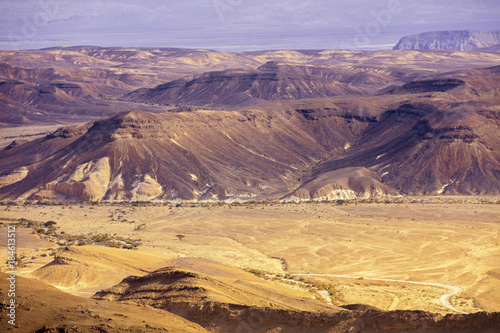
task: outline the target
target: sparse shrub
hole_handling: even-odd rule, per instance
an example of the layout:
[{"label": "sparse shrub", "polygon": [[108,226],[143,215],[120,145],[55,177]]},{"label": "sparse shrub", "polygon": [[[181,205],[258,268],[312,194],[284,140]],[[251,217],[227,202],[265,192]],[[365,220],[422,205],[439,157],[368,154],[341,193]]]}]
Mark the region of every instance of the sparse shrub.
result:
[{"label": "sparse shrub", "polygon": [[259,269],[248,268],[244,270],[256,276],[260,277],[264,277],[268,274],[264,271]]},{"label": "sparse shrub", "polygon": [[134,231],[138,231],[143,230],[146,226],[146,224],[144,223],[139,224],[141,225],[136,225],[134,229]]}]

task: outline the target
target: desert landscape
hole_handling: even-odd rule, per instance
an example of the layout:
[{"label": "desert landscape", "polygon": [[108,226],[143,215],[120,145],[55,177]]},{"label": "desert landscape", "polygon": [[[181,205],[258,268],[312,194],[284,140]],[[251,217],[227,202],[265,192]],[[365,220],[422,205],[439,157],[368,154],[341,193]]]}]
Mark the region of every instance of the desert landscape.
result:
[{"label": "desert landscape", "polygon": [[[3,205],[2,210],[2,225],[19,222],[20,258],[19,275],[29,280],[50,285],[84,299],[91,297],[104,300],[91,306],[94,312],[100,307],[110,307],[109,300],[142,304],[149,299],[153,308],[166,309],[195,323],[190,327],[212,331],[230,331],[245,323],[244,331],[268,331],[275,327],[295,331],[307,324],[286,324],[285,314],[270,325],[256,308],[252,319],[221,321],[221,314],[246,316],[231,308],[219,308],[215,305],[240,304],[239,311],[246,306],[328,314],[332,315],[350,309],[351,315],[343,319],[345,325],[358,329],[375,332],[379,328],[367,318],[355,324],[353,319],[375,309],[386,315],[398,310],[409,312],[418,310],[442,316],[462,314],[494,313],[500,310],[498,287],[500,278],[497,261],[499,253],[499,201],[493,197],[416,197],[396,200],[328,203],[295,203],[263,202],[220,204],[166,204],[156,203],[91,204],[86,203]],[[164,267],[196,275],[197,282],[184,282],[194,288],[177,295],[170,288],[165,293],[172,299],[162,306],[153,296],[119,297],[120,282],[129,276],[144,276]],[[342,332],[346,326],[330,324],[318,321],[318,331]],[[112,238],[119,244],[124,244],[116,236],[138,243],[137,250],[128,250],[109,242]],[[478,325],[486,332],[497,330],[498,316]],[[47,326],[62,327],[75,319],[68,315],[68,323],[45,318]],[[326,294],[311,287],[320,285],[334,287]],[[200,307],[200,299],[211,304],[211,311]],[[385,318],[387,328],[398,329],[398,325]],[[165,327],[183,326],[180,318]],[[145,322],[158,320],[154,310]],[[365,304],[365,309],[349,308],[355,304]],[[457,326],[455,331],[468,331],[462,326]],[[111,237],[92,240],[94,235]],[[50,221],[54,222],[49,229],[43,225]],[[120,315],[107,313],[114,319]],[[412,331],[409,323],[404,329]],[[177,284],[184,280],[176,277]],[[143,322],[140,327],[147,331]],[[37,221],[37,226],[28,224]]]},{"label": "desert landscape", "polygon": [[194,49],[143,47],[59,46],[36,50],[0,50],[0,307],[2,332],[331,332],[500,332],[500,74],[499,31],[436,32],[406,36],[391,50],[268,50],[241,52]]}]

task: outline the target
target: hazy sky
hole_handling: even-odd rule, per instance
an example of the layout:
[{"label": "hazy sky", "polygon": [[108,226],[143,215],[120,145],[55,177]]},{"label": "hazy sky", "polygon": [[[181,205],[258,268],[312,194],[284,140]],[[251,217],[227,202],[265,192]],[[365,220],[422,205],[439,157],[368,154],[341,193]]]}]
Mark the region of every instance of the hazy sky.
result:
[{"label": "hazy sky", "polygon": [[0,0],[0,49],[22,49],[66,45],[181,47],[245,50],[287,48],[298,49],[316,49],[339,48],[361,49],[390,48],[402,35],[434,30],[481,29],[500,29],[500,0],[494,0],[370,0],[196,0],[127,0],[123,1],[69,0]]}]

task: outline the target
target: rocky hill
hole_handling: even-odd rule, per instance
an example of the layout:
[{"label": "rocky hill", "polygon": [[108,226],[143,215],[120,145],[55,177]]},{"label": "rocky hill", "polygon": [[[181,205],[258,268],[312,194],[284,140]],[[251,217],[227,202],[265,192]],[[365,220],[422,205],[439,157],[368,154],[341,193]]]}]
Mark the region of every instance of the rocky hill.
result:
[{"label": "rocky hill", "polygon": [[500,43],[500,30],[483,31],[469,30],[459,30],[457,31],[437,31],[427,32],[415,35],[404,36],[393,48],[395,50],[434,50],[457,51],[479,51],[483,49],[490,51],[495,51],[494,47],[498,47]]},{"label": "rocky hill", "polygon": [[[2,170],[13,170],[3,178],[4,185],[11,179],[12,184],[2,189],[16,196],[22,192],[29,197],[91,200],[112,199],[121,200],[178,199],[221,199],[235,197],[250,199],[255,196],[283,195],[296,184],[296,175],[311,166],[331,150],[343,145],[345,138],[328,127],[333,122],[344,123],[347,129],[348,118],[336,117],[322,123],[310,124],[298,113],[288,120],[279,114],[273,116],[261,113],[199,112],[153,114],[140,111],[131,111],[82,127],[74,127],[58,131],[46,137],[2,152]],[[17,177],[19,168],[24,168],[28,154],[30,169],[21,182]],[[311,134],[313,126],[323,133],[329,133],[328,138],[316,140]],[[355,121],[352,134],[346,133],[351,136],[365,126],[363,121]]]},{"label": "rocky hill", "polygon": [[[203,333],[207,331],[198,325],[173,314],[166,312],[160,313],[143,308],[139,308],[135,305],[130,305],[106,302],[98,302],[85,297],[74,296],[36,279],[32,279],[16,276],[16,304],[17,314],[24,313],[28,315],[16,315],[16,329],[4,319],[0,323],[0,331],[5,332],[13,331],[26,332],[77,332],[88,333],[100,331],[105,332],[121,332],[125,331],[138,332],[160,332],[168,329],[176,332]],[[8,290],[8,275],[0,271],[0,287],[4,290]],[[8,299],[5,293],[2,297],[0,308],[3,317],[7,317],[8,310],[6,304]]]}]

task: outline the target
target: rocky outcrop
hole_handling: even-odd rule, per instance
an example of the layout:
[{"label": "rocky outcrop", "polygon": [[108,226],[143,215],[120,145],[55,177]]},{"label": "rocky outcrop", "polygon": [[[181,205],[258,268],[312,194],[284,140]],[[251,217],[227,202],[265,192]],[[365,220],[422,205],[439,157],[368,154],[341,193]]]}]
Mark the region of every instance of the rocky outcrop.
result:
[{"label": "rocky outcrop", "polygon": [[35,199],[52,199],[49,197],[44,197],[43,193],[57,192],[68,196],[71,198],[80,198],[87,201],[101,200],[107,192],[110,176],[110,171],[109,158],[105,157],[96,161],[92,161],[78,166],[74,172],[68,176],[62,177],[45,185],[44,190],[32,197]]},{"label": "rocky outcrop", "polygon": [[6,175],[0,177],[0,187],[4,187],[18,182],[25,178],[28,174],[29,170],[25,167],[21,167],[19,168],[14,170],[10,173]]},{"label": "rocky outcrop", "polygon": [[395,50],[435,50],[458,51],[476,51],[482,48],[488,48],[500,44],[500,30],[483,31],[469,30],[461,30],[457,31],[439,31],[427,32],[415,35],[404,36],[393,48]]}]

